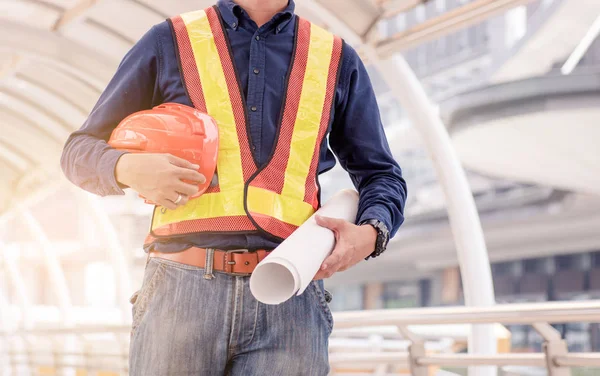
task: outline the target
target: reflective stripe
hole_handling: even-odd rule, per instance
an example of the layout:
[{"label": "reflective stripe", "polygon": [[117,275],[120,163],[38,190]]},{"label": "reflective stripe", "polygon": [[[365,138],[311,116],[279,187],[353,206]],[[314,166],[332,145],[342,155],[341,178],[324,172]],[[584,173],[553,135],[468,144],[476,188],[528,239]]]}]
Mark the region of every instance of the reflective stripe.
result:
[{"label": "reflective stripe", "polygon": [[338,77],[341,66],[340,62],[343,50],[343,41],[338,37],[334,37],[334,42],[326,92],[325,102],[323,108],[323,115],[321,119],[321,127],[310,168],[305,185],[306,187],[304,201],[310,203],[316,208],[319,204],[319,194],[320,188],[318,184],[317,171],[321,152],[328,129],[331,121]]},{"label": "reflective stripe", "polygon": [[307,220],[314,212],[314,208],[309,204],[303,201],[298,201],[297,199],[278,194],[275,192],[254,186],[249,186],[248,191],[248,198],[247,202],[249,211],[255,214],[268,216],[295,226],[299,226]]},{"label": "reflective stripe", "polygon": [[[246,214],[243,206],[244,198],[244,191],[238,189],[230,191],[223,191],[216,193],[204,194],[197,199],[191,200],[185,205],[181,206],[174,210],[166,210],[162,214],[159,207],[156,209],[154,219],[152,225],[152,229],[178,222],[200,218],[213,218],[229,216],[245,216]],[[239,203],[242,203],[241,210]]]},{"label": "reflective stripe", "polygon": [[225,216],[236,216],[245,215],[243,194],[244,190],[244,180],[242,168],[241,154],[233,109],[221,60],[206,11],[201,10],[180,15],[187,29],[193,55],[195,59],[205,101],[207,112],[217,121],[219,132],[219,147],[217,165],[220,192],[208,193],[189,201],[186,205],[175,210],[168,210],[163,213],[160,207],[155,208],[152,229],[177,222],[199,218],[215,218]]},{"label": "reflective stripe", "polygon": [[[310,42],[306,70],[296,119],[293,131],[288,162],[285,173],[284,183],[281,195],[303,202],[305,194],[307,176],[309,172],[313,155],[317,147],[316,142],[318,137],[326,94],[334,36],[320,27],[312,24],[310,32]],[[285,222],[292,223],[282,217]],[[310,215],[304,217],[305,221]]]},{"label": "reflective stripe", "polygon": [[[219,129],[219,153],[217,165],[219,184],[221,191],[243,187],[244,183],[241,160],[240,146],[238,142],[237,130],[228,88],[221,61],[207,15],[204,9],[196,12],[188,13],[181,16],[187,28],[194,57],[196,61],[206,103],[207,111],[217,122]],[[243,202],[240,202],[241,207],[243,211]]]}]

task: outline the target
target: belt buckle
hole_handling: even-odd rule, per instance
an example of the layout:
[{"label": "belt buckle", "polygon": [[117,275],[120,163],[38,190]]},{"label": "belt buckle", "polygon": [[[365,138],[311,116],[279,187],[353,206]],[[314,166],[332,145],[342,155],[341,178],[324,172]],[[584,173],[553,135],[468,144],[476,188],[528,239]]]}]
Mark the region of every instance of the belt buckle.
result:
[{"label": "belt buckle", "polygon": [[251,275],[251,273],[235,273],[233,272],[233,268],[236,263],[230,255],[233,254],[238,253],[240,254],[245,253],[249,253],[251,252],[247,249],[238,249],[234,250],[231,250],[225,251],[224,256],[224,263],[225,273],[229,274],[230,275],[243,277],[247,277]]}]

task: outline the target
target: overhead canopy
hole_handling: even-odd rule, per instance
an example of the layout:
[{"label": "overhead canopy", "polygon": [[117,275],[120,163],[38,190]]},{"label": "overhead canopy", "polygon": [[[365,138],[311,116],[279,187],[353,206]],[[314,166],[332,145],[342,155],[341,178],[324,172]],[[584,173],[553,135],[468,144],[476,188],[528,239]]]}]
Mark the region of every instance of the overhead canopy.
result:
[{"label": "overhead canopy", "polygon": [[[173,15],[211,5],[215,1],[209,0],[0,0],[0,25],[3,32],[0,36],[0,115],[3,133],[0,137],[0,169],[2,176],[0,185],[0,213],[16,198],[27,195],[48,178],[56,178],[60,152],[69,133],[79,128],[113,73],[121,58],[150,27]],[[297,13],[339,34],[360,51],[366,40],[382,56],[423,42],[468,25],[531,0],[476,0],[468,3],[450,2],[441,9],[442,2],[419,0],[296,0]],[[388,28],[399,14],[416,7],[418,11],[400,28]]]}]

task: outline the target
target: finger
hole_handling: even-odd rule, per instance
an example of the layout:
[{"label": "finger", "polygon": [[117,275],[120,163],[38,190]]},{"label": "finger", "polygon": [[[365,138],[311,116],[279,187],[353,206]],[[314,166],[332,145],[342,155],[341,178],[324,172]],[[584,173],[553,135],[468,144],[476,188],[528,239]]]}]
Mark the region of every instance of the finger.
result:
[{"label": "finger", "polygon": [[204,184],[206,181],[206,177],[202,174],[197,171],[188,169],[186,168],[178,168],[175,173],[178,178],[186,180],[199,183],[200,184]]},{"label": "finger", "polygon": [[343,259],[345,251],[344,253],[343,249],[339,246],[336,246],[333,251],[323,262],[321,266],[321,270],[326,270],[331,268],[332,269],[336,267],[339,267],[339,265]]},{"label": "finger", "polygon": [[187,196],[193,196],[197,194],[199,190],[197,185],[193,184],[191,184],[181,181],[179,181],[175,183],[173,187],[175,191]]},{"label": "finger", "polygon": [[339,219],[335,218],[325,217],[318,215],[314,217],[316,221],[319,226],[327,228],[333,231],[338,231],[345,225],[346,221]]},{"label": "finger", "polygon": [[170,194],[166,197],[167,201],[168,201],[172,202],[175,206],[176,207],[184,205],[189,199],[189,197],[184,194],[182,194],[178,192],[173,192],[175,193]]},{"label": "finger", "polygon": [[323,276],[323,278],[329,278],[334,274],[338,272],[343,265],[343,258],[336,256],[332,259],[330,255],[324,262],[321,267],[319,271]]},{"label": "finger", "polygon": [[181,200],[180,198],[177,204],[176,204],[173,202],[176,206],[177,207],[184,206],[189,201],[189,197],[185,195],[181,195]]},{"label": "finger", "polygon": [[329,278],[335,274],[335,272],[331,270],[326,270],[328,271],[319,270],[313,279],[314,280],[319,280]]},{"label": "finger", "polygon": [[319,270],[313,279],[313,280],[317,281],[315,280],[320,280],[326,278],[325,276],[325,272],[320,270],[320,272]]},{"label": "finger", "polygon": [[182,194],[182,198],[181,199],[178,203],[177,206],[184,206],[189,200],[189,196]]},{"label": "finger", "polygon": [[179,196],[179,194],[177,191],[173,190],[166,190],[168,191],[164,192],[162,199],[170,201],[174,203],[174,202],[178,200]]},{"label": "finger", "polygon": [[177,205],[176,205],[171,201],[167,199],[161,199],[156,201],[157,203],[157,205],[164,207],[168,209],[173,210],[177,209]]},{"label": "finger", "polygon": [[188,169],[197,170],[201,167],[200,166],[182,158],[169,154],[168,158],[170,163],[174,165],[179,167]]},{"label": "finger", "polygon": [[334,270],[324,270],[326,271],[322,271],[323,275],[322,279],[326,279],[331,277],[337,272]]}]

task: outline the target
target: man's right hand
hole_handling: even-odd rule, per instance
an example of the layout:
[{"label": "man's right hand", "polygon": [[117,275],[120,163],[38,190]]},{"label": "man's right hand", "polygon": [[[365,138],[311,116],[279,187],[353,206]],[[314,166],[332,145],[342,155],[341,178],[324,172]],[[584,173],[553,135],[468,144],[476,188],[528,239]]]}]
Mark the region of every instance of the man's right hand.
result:
[{"label": "man's right hand", "polygon": [[[120,157],[115,168],[115,175],[118,182],[131,188],[147,199],[159,205],[172,210],[187,203],[190,196],[198,193],[198,184],[206,182],[206,177],[198,172],[199,166],[181,158],[168,154],[130,153]],[[183,198],[175,205],[180,194]],[[191,184],[182,180],[197,183]]]}]

